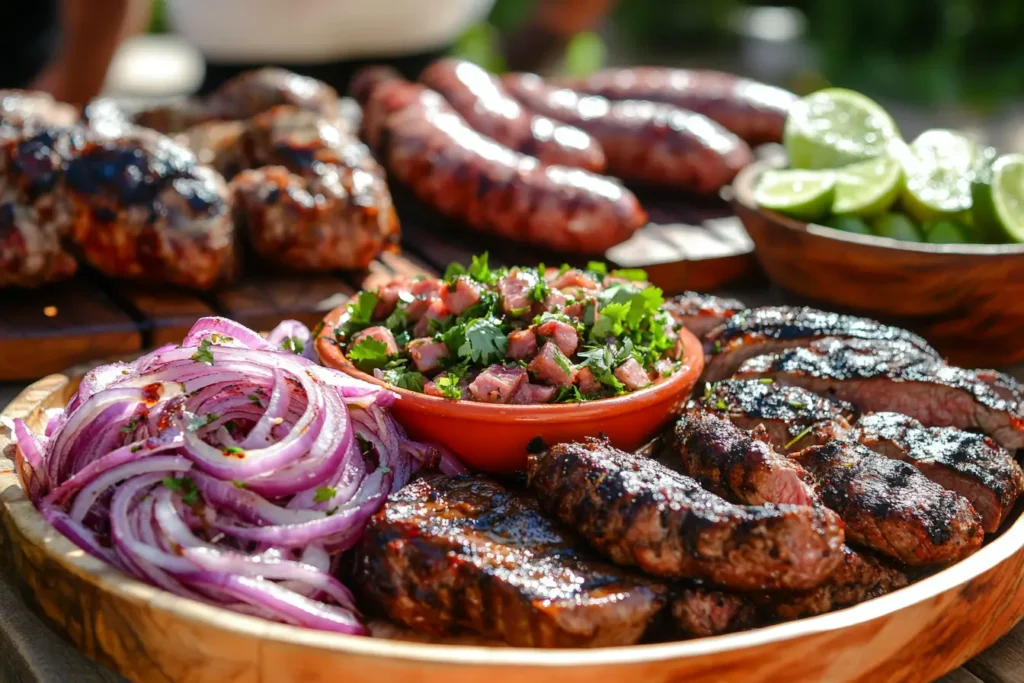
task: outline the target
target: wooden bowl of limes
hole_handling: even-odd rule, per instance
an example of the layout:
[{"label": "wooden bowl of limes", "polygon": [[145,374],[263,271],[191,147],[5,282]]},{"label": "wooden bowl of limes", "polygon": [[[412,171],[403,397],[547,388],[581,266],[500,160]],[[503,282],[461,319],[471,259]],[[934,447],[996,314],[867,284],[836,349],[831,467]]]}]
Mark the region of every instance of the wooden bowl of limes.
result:
[{"label": "wooden bowl of limes", "polygon": [[806,97],[791,113],[787,125],[786,146],[792,169],[779,160],[758,162],[744,169],[733,182],[733,206],[754,242],[759,261],[771,280],[811,302],[874,317],[917,330],[959,365],[1000,367],[1024,360],[1024,155],[997,155],[953,131],[929,131],[909,144],[903,142],[893,120],[876,104],[852,91],[832,89]]}]

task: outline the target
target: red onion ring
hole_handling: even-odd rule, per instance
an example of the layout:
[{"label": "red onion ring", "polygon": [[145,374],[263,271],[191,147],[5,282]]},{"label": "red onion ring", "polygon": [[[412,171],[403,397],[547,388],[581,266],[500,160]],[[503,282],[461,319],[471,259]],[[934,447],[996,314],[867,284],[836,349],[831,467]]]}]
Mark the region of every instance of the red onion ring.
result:
[{"label": "red onion ring", "polygon": [[311,348],[309,330],[291,320],[265,338],[240,324],[220,318],[205,318],[197,322],[180,346],[164,346],[131,362],[101,366],[89,372],[64,410],[49,420],[44,435],[33,434],[22,420],[15,420],[13,433],[28,470],[26,488],[43,516],[82,549],[140,579],[181,595],[249,614],[302,626],[365,635],[351,592],[333,575],[340,553],[356,544],[369,517],[421,467],[463,472],[461,464],[436,448],[410,441],[386,409],[397,398],[393,393],[322,367],[297,351]]}]

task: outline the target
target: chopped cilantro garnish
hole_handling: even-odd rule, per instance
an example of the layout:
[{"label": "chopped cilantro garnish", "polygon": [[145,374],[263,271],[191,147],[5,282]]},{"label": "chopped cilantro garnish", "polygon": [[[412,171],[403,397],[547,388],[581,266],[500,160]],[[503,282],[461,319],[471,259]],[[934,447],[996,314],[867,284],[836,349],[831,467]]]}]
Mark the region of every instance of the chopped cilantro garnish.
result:
[{"label": "chopped cilantro garnish", "polygon": [[719,398],[716,402],[715,407],[719,410],[727,410],[728,406],[725,400]]},{"label": "chopped cilantro garnish", "polygon": [[720,340],[716,340],[713,345],[712,350],[714,354],[720,353],[722,348]]},{"label": "chopped cilantro garnish", "polygon": [[374,292],[363,291],[353,300],[349,303],[347,311],[348,315],[344,327],[334,329],[336,337],[343,335],[348,336],[371,325],[378,298]]},{"label": "chopped cilantro garnish", "polygon": [[322,331],[323,331],[325,324],[322,319],[311,331],[311,340],[316,340],[319,336]]},{"label": "chopped cilantro garnish", "polygon": [[804,402],[796,400],[789,400],[788,403],[789,406],[797,410],[805,409],[806,405]]},{"label": "chopped cilantro garnish", "polygon": [[612,270],[610,274],[611,276],[635,282],[646,282],[648,279],[648,275],[644,269],[620,269]]},{"label": "chopped cilantro garnish", "polygon": [[387,344],[377,339],[368,336],[361,339],[348,349],[347,356],[352,361],[363,371],[369,371],[385,366],[389,357]]},{"label": "chopped cilantro garnish", "polygon": [[143,448],[143,444],[135,444],[137,445],[133,445],[130,449],[130,452],[133,453],[139,452]]},{"label": "chopped cilantro garnish", "polygon": [[465,342],[459,346],[456,352],[461,358],[470,359],[475,363],[487,365],[499,362],[506,353],[508,340],[501,328],[501,321],[493,317],[476,319],[465,325]]},{"label": "chopped cilantro garnish", "polygon": [[450,373],[446,373],[435,377],[434,381],[435,385],[443,398],[456,400],[462,398],[462,389],[459,382],[459,378]]},{"label": "chopped cilantro garnish", "polygon": [[792,439],[785,444],[784,448],[788,449],[795,444],[812,432],[814,426],[810,425],[803,430]]},{"label": "chopped cilantro garnish", "polygon": [[214,422],[219,416],[214,413],[209,413],[205,415],[193,415],[188,421],[186,427],[188,431],[196,431]]},{"label": "chopped cilantro garnish", "polygon": [[194,481],[189,477],[185,476],[180,478],[170,477],[165,477],[162,481],[163,485],[174,492],[182,494],[182,501],[187,505],[193,505],[200,501],[200,492]]},{"label": "chopped cilantro garnish", "polygon": [[132,433],[136,430],[138,423],[138,417],[133,417],[129,423],[120,429],[121,433],[128,434]]},{"label": "chopped cilantro garnish", "polygon": [[232,484],[236,487],[242,489],[246,489],[248,485],[247,484],[246,482],[238,480],[232,480]]},{"label": "chopped cilantro garnish", "polygon": [[468,272],[469,276],[474,280],[483,284],[491,284],[496,280],[495,275],[490,268],[488,263],[489,257],[488,251],[478,256],[473,255]]},{"label": "chopped cilantro garnish", "polygon": [[563,263],[558,270],[558,274],[559,276],[563,275],[573,268],[567,263]]},{"label": "chopped cilantro garnish", "polygon": [[542,272],[537,281],[532,287],[527,294],[527,299],[536,302],[542,303],[547,299],[551,292],[543,277]]},{"label": "chopped cilantro garnish", "polygon": [[235,446],[228,446],[223,449],[224,452],[232,454],[240,455],[244,455],[245,451],[243,448]]},{"label": "chopped cilantro garnish", "polygon": [[608,270],[607,266],[604,262],[594,261],[590,261],[587,265],[586,270],[596,274],[601,277],[607,276]]},{"label": "chopped cilantro garnish", "polygon": [[446,283],[450,283],[467,274],[467,272],[464,266],[457,262],[453,262],[448,265],[442,278]]},{"label": "chopped cilantro garnish", "polygon": [[200,343],[198,349],[190,358],[195,361],[206,363],[212,366],[214,363],[214,358],[210,349],[211,344],[210,340],[204,338]]},{"label": "chopped cilantro garnish", "polygon": [[560,369],[568,376],[572,377],[572,363],[556,345],[553,354],[553,359]]},{"label": "chopped cilantro garnish", "polygon": [[326,502],[334,497],[336,493],[336,489],[329,487],[316,488],[314,495],[313,502],[318,503]]},{"label": "chopped cilantro garnish", "polygon": [[762,378],[758,381],[762,384],[772,384],[774,383],[774,379],[772,378]]},{"label": "chopped cilantro garnish", "polygon": [[622,393],[625,389],[623,384],[614,376],[613,371],[616,366],[615,355],[610,347],[604,346],[580,352],[579,356],[584,359],[583,366],[588,367],[596,380],[602,384],[611,388],[617,393]]},{"label": "chopped cilantro garnish", "polygon": [[260,396],[255,393],[251,393],[246,396],[250,403],[262,407],[262,401]]},{"label": "chopped cilantro garnish", "polygon": [[408,323],[408,315],[404,307],[397,307],[384,321],[384,326],[393,332],[397,330],[404,329]]},{"label": "chopped cilantro garnish", "polygon": [[298,355],[301,355],[304,351],[304,344],[302,340],[295,337],[287,337],[282,344],[282,349]]},{"label": "chopped cilantro garnish", "polygon": [[422,392],[427,378],[419,372],[415,371],[408,371],[400,368],[383,371],[383,380],[396,387],[417,392]]},{"label": "chopped cilantro garnish", "polygon": [[583,402],[585,398],[576,385],[561,386],[551,401],[555,403]]}]

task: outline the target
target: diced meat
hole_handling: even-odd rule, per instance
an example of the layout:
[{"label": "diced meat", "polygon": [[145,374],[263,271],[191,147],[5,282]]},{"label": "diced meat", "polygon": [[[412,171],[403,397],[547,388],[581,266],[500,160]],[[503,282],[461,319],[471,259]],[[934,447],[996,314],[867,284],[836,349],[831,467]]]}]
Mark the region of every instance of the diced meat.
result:
[{"label": "diced meat", "polygon": [[454,283],[445,285],[441,291],[441,298],[448,310],[455,315],[459,315],[479,301],[481,296],[481,288],[475,283],[465,277],[460,277]]},{"label": "diced meat", "polygon": [[511,404],[529,404],[548,403],[553,399],[557,389],[555,387],[533,384],[528,382],[522,384],[512,398]]},{"label": "diced meat", "polygon": [[546,339],[552,340],[565,356],[571,356],[575,352],[578,345],[578,335],[576,330],[573,326],[561,321],[555,320],[550,320],[535,327],[536,334]]},{"label": "diced meat", "polygon": [[617,367],[613,372],[614,376],[630,391],[634,391],[649,385],[651,381],[647,373],[636,359],[631,357]]},{"label": "diced meat", "polygon": [[[562,313],[573,318],[582,319],[584,315],[585,307],[588,302],[575,300],[572,303],[564,306]],[[594,320],[596,323],[597,316],[595,306],[595,316]]]},{"label": "diced meat", "polygon": [[504,312],[508,314],[515,314],[522,311],[528,311],[531,307],[531,301],[529,295],[533,288],[537,283],[536,277],[531,273],[514,268],[505,276],[498,280],[497,287]]},{"label": "diced meat", "polygon": [[430,338],[420,338],[410,341],[407,347],[407,351],[417,370],[422,373],[430,373],[440,368],[442,359],[448,356],[449,352],[446,343],[439,341],[435,341]]},{"label": "diced meat", "polygon": [[579,288],[589,290],[597,289],[597,283],[587,275],[578,269],[571,269],[560,275],[557,275],[554,279],[550,281],[550,286],[555,289]]},{"label": "diced meat", "polygon": [[596,393],[601,390],[601,384],[597,381],[589,367],[583,366],[578,369],[575,377],[575,381],[581,393],[587,395]]},{"label": "diced meat", "polygon": [[562,309],[565,305],[567,301],[567,297],[561,292],[557,290],[551,290],[544,302],[544,309],[550,312],[554,312]]},{"label": "diced meat", "polygon": [[372,338],[382,342],[386,345],[388,354],[390,355],[398,353],[399,349],[393,334],[386,327],[380,326],[374,326],[365,329],[355,334],[352,339],[351,345],[356,345],[362,340],[368,338]]},{"label": "diced meat", "polygon": [[430,330],[430,320],[438,321],[443,320],[450,315],[450,311],[441,299],[435,299],[430,300],[426,309],[419,318],[414,328],[414,334],[418,337],[427,336]]},{"label": "diced meat", "polygon": [[522,385],[528,381],[527,370],[517,365],[510,366],[492,365],[479,373],[475,379],[470,383],[468,388],[473,399],[484,402],[495,403],[509,403]]},{"label": "diced meat", "polygon": [[573,384],[573,368],[571,363],[554,343],[549,341],[542,347],[540,352],[529,365],[528,369],[536,378],[552,386],[567,386]]},{"label": "diced meat", "polygon": [[520,360],[526,361],[534,357],[537,351],[537,341],[535,333],[530,329],[512,331],[508,336],[508,341],[507,354],[510,359],[519,361]]},{"label": "diced meat", "polygon": [[373,319],[381,319],[391,314],[395,309],[402,295],[410,295],[409,287],[409,283],[404,280],[393,280],[380,287],[376,293],[377,299],[377,303],[373,313]]},{"label": "diced meat", "polygon": [[414,296],[427,298],[440,296],[442,286],[442,282],[435,278],[427,278],[410,283],[409,290]]}]

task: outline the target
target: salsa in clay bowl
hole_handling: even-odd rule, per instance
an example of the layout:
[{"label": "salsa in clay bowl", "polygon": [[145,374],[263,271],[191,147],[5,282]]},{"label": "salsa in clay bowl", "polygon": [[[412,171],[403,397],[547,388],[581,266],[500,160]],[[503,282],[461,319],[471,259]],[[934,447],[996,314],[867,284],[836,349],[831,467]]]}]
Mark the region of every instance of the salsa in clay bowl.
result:
[{"label": "salsa in clay bowl", "polygon": [[704,365],[699,341],[680,327],[664,309],[662,291],[648,283],[643,270],[610,270],[601,262],[586,266],[490,268],[486,254],[473,258],[469,268],[453,263],[442,277],[398,278],[357,296],[328,315],[316,335],[316,347],[323,364],[389,387],[401,396],[394,409],[411,434],[442,444],[468,463],[482,470],[505,472],[523,468],[529,447],[604,433],[620,448],[635,449],[652,437],[686,399]]}]

